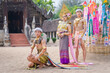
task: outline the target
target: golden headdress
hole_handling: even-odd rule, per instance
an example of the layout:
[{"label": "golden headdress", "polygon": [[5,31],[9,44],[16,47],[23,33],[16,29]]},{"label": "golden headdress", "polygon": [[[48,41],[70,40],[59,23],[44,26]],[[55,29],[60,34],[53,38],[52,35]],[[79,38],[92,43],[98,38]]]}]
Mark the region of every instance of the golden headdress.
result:
[{"label": "golden headdress", "polygon": [[63,16],[66,15],[67,15],[68,19],[71,19],[72,15],[70,11],[68,9],[64,3],[63,4],[59,17],[60,15],[61,20]]}]

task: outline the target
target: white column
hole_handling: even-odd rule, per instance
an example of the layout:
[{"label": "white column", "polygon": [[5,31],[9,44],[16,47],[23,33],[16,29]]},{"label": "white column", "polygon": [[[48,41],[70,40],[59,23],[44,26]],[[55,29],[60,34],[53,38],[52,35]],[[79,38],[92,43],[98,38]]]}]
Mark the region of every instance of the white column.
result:
[{"label": "white column", "polygon": [[50,40],[51,38],[51,31],[50,33]]},{"label": "white column", "polygon": [[56,39],[58,39],[57,32],[56,33]]},{"label": "white column", "polygon": [[10,40],[9,37],[10,39],[9,33],[7,20],[7,17],[5,15],[4,20],[4,27],[3,28],[4,32],[4,36],[3,40],[4,46],[10,46],[11,42],[10,44]]},{"label": "white column", "polygon": [[47,32],[47,36],[49,39],[50,34],[49,36],[49,32]]},{"label": "white column", "polygon": [[35,16],[33,16],[32,25],[32,29],[36,28],[35,27]]},{"label": "white column", "polygon": [[50,41],[48,42],[52,43],[52,36],[51,35],[52,33],[50,31]]}]

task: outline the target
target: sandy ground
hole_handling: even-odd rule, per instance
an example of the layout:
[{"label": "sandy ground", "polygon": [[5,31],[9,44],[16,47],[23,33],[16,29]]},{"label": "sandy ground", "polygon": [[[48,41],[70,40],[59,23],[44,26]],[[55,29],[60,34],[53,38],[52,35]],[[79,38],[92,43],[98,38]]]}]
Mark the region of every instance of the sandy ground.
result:
[{"label": "sandy ground", "polygon": [[[72,70],[65,69],[61,69],[53,67],[49,67],[41,69],[31,70],[27,70],[27,66],[29,62],[27,61],[26,57],[27,57],[30,50],[30,47],[0,47],[0,73],[68,73],[66,72],[71,73],[110,73],[110,55],[96,54],[91,53],[87,53],[87,57],[86,61],[89,62],[95,63],[94,64],[94,65],[87,67],[90,69],[86,70],[76,70],[72,69]],[[59,54],[58,43],[54,44],[54,46],[51,42],[49,45],[48,43],[48,52],[50,56],[54,61],[58,63],[59,61]],[[80,61],[82,61],[82,53],[80,53]],[[35,49],[34,52],[35,54]]]}]

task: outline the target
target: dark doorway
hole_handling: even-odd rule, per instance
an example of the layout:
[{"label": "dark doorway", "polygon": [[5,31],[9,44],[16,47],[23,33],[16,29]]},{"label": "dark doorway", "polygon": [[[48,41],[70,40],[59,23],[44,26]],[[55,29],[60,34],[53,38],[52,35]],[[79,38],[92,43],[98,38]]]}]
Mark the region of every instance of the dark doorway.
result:
[{"label": "dark doorway", "polygon": [[22,33],[23,31],[23,12],[21,11],[13,12],[15,11],[9,11],[8,14],[8,23],[9,33]]}]

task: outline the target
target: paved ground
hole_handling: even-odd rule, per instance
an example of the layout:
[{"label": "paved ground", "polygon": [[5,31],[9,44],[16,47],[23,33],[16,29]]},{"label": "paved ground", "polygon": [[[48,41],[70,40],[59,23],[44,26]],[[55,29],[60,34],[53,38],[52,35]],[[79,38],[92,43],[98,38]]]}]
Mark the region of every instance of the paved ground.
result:
[{"label": "paved ground", "polygon": [[[66,72],[71,73],[110,73],[110,55],[95,54],[87,53],[87,60],[85,61],[89,62],[93,62],[95,64],[91,66],[89,66],[89,70],[73,70],[61,69],[53,67],[49,67],[41,69],[31,70],[27,70],[26,67],[27,69],[27,64],[29,63],[26,58],[30,50],[30,47],[0,47],[0,73],[68,73]],[[48,51],[50,56],[54,61],[58,63],[59,61],[59,54],[58,43],[53,45],[52,44],[48,44]],[[79,58],[80,58],[80,61],[82,61],[82,53],[79,54],[81,54]],[[35,53],[35,50],[34,51]]]}]

